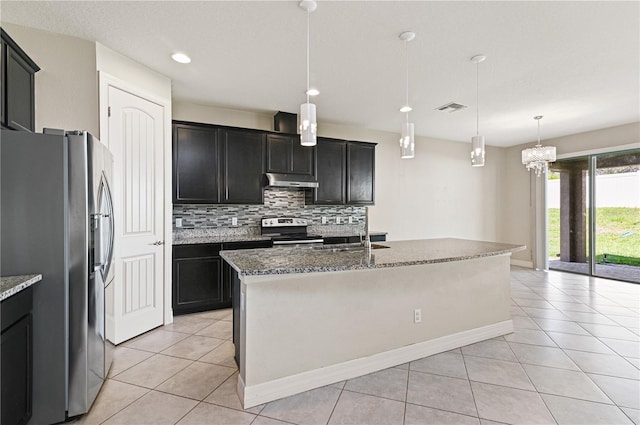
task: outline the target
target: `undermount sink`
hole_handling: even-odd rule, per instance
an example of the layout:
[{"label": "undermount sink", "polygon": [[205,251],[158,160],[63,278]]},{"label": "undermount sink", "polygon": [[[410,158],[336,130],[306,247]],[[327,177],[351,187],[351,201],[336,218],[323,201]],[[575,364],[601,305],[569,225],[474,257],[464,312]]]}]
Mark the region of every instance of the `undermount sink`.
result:
[{"label": "undermount sink", "polygon": [[371,244],[372,249],[383,249],[390,248],[389,246],[378,244]]},{"label": "undermount sink", "polygon": [[314,247],[311,249],[316,250],[318,250],[332,252],[345,252],[362,251],[364,248],[361,246],[339,246],[337,247],[329,245],[325,245],[325,246]]}]

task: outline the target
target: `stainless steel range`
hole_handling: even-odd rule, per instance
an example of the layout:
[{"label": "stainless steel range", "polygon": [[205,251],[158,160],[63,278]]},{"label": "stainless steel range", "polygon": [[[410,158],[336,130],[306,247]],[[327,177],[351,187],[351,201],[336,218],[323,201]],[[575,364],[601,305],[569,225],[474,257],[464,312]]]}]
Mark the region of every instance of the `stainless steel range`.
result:
[{"label": "stainless steel range", "polygon": [[317,235],[309,235],[307,232],[308,223],[306,219],[291,217],[266,217],[261,220],[261,234],[265,236],[270,236],[274,245],[299,244],[303,244],[324,243],[322,236]]}]

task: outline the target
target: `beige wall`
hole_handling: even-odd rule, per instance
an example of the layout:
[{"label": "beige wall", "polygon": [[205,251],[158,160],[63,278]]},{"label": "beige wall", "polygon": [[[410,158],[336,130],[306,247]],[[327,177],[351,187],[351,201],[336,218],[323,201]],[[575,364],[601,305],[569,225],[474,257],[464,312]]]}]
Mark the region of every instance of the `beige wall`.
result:
[{"label": "beige wall", "polygon": [[[412,160],[400,160],[397,134],[319,122],[319,135],[344,139],[377,142],[376,157],[376,205],[370,208],[371,230],[388,231],[388,240],[402,240],[441,237],[456,237],[483,240],[498,241],[497,207],[500,194],[500,166],[503,161],[504,149],[488,147],[487,164],[484,168],[471,168],[469,158],[470,144],[425,138],[416,138],[416,158]],[[173,103],[173,119],[268,130],[273,130],[273,114],[232,110],[177,101]]]},{"label": "beige wall", "polygon": [[6,23],[2,22],[2,27],[27,53],[41,69],[35,76],[35,94],[36,100],[35,111],[36,131],[40,132],[45,127],[69,130],[87,130],[95,135],[99,135],[98,114],[98,85],[96,69],[96,56],[95,43],[77,38]]},{"label": "beige wall", "polygon": [[99,43],[95,43],[96,69],[124,82],[131,86],[135,87],[138,91],[151,95],[162,100],[171,101],[171,80],[167,77],[129,58],[106,47]]},{"label": "beige wall", "polygon": [[[542,202],[531,195],[536,177],[529,174],[521,163],[521,152],[524,148],[533,146],[534,142],[512,147],[505,149],[504,177],[503,182],[504,187],[499,209],[500,225],[498,233],[501,242],[527,245],[527,249],[513,254],[513,259],[528,262],[533,262],[535,233],[534,226],[534,209],[536,202]],[[582,133],[545,140],[541,144],[556,146],[558,156],[571,156],[575,154],[597,153],[616,150],[620,147],[631,147],[640,148],[640,122]]]}]

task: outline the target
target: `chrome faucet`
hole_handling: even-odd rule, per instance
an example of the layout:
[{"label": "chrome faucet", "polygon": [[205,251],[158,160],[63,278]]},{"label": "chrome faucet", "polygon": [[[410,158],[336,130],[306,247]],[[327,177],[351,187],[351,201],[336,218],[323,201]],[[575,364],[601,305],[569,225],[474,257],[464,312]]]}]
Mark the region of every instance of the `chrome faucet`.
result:
[{"label": "chrome faucet", "polygon": [[371,244],[369,230],[369,229],[368,207],[365,207],[365,214],[364,239],[363,241],[362,234],[360,234],[361,244],[365,249],[365,251],[370,251],[371,249]]}]

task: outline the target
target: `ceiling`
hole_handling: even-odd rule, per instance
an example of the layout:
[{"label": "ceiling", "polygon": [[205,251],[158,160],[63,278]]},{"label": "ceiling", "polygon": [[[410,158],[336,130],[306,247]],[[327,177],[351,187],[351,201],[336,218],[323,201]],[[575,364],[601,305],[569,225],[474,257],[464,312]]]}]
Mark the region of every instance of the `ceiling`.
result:
[{"label": "ceiling", "polygon": [[[409,45],[410,102],[417,135],[467,142],[476,131],[476,65],[469,60],[475,54],[486,54],[487,60],[479,65],[480,131],[490,146],[512,146],[536,139],[535,115],[545,115],[541,123],[543,139],[640,121],[640,1],[562,1],[319,1],[317,10],[311,14],[311,84],[322,92],[315,99],[320,127],[324,121],[399,133],[404,117],[398,110],[404,103],[405,78],[404,43],[397,36],[408,29],[418,34]],[[95,1],[1,1],[1,21],[94,40],[171,78],[174,100],[270,113],[277,111],[296,112],[305,99],[306,14],[294,1]],[[438,107],[451,101],[470,106],[455,113],[434,111]],[[184,65],[172,61],[169,56],[178,50],[191,56],[192,64]]]}]

